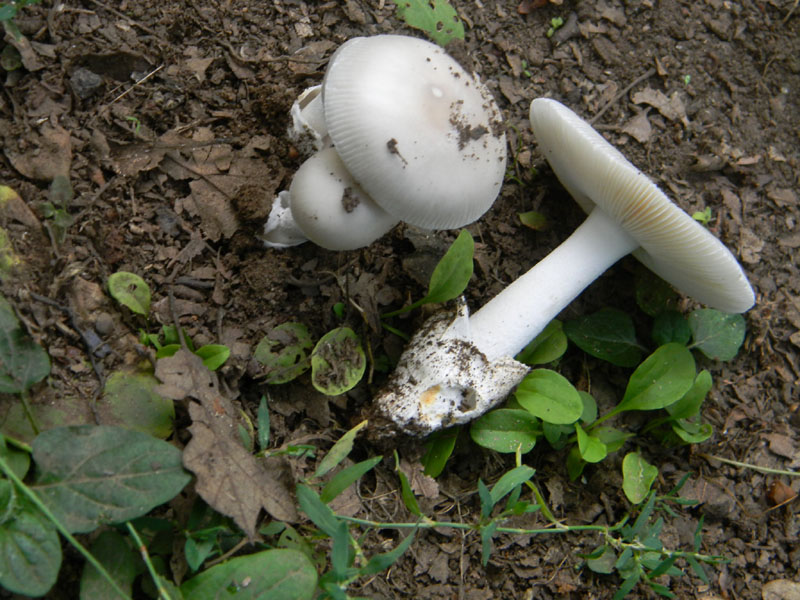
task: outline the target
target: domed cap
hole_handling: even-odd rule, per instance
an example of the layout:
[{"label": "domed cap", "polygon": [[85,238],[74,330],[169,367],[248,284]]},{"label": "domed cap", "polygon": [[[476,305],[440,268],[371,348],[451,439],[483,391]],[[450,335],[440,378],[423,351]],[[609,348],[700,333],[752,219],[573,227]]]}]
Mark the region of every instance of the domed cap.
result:
[{"label": "domed cap", "polygon": [[295,224],[309,240],[324,248],[332,250],[350,250],[366,246],[386,233],[397,223],[397,219],[379,207],[350,176],[334,148],[327,148],[313,155],[303,163],[294,176],[289,192],[291,197],[291,214]]},{"label": "domed cap", "polygon": [[728,313],[742,313],[754,305],[754,293],[740,265],[731,253],[719,240],[670,200],[665,194],[595,130],[567,107],[552,99],[538,98],[531,103],[530,120],[538,144],[561,183],[588,214],[596,205],[617,221],[642,246],[632,253],[645,265],[684,293],[709,306]]},{"label": "domed cap", "polygon": [[455,228],[473,222],[489,209],[499,192],[505,174],[506,144],[498,108],[487,88],[436,45],[415,38],[393,35],[352,38],[342,45],[331,57],[323,83],[323,103],[326,123],[335,147],[351,174],[379,205],[399,219],[416,226],[428,229]]}]

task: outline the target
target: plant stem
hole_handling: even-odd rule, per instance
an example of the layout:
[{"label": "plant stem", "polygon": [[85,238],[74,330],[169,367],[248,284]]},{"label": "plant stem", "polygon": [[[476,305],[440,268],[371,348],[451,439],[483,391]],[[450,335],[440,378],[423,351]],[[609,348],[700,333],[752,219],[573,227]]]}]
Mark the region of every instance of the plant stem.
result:
[{"label": "plant stem", "polygon": [[2,457],[0,457],[0,469],[3,473],[53,524],[61,534],[98,572],[110,585],[120,597],[130,600],[130,596],[126,594],[98,560],[87,550],[83,546],[64,526],[50,510],[28,486],[18,478]]},{"label": "plant stem", "polygon": [[146,565],[152,580],[158,591],[159,597],[165,600],[172,600],[166,589],[162,586],[160,577],[149,558],[149,554],[146,547],[135,529],[131,523],[127,520],[126,525],[128,530],[135,542],[142,558]]},{"label": "plant stem", "polygon": [[[415,528],[424,529],[432,529],[440,527],[448,527],[461,530],[478,530],[479,526],[467,523],[433,521],[413,522],[381,522],[340,515],[336,515],[340,519],[367,527],[380,528],[407,529]],[[597,525],[576,525],[544,528],[538,529],[530,529],[506,527],[499,527],[494,531],[501,533],[524,535],[532,535],[562,533],[581,531],[597,531],[603,533],[607,533],[615,531],[622,527],[623,523],[619,523],[611,526]]]},{"label": "plant stem", "polygon": [[704,453],[698,453],[698,455],[709,460],[714,460],[737,467],[746,468],[760,472],[778,475],[784,475],[792,477],[800,477],[800,472],[763,467],[751,464],[724,458]]}]

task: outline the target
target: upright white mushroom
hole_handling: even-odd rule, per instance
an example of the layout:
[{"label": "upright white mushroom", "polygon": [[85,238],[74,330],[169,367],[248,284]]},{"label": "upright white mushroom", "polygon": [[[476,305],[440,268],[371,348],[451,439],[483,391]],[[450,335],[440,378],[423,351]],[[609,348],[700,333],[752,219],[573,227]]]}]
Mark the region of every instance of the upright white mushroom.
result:
[{"label": "upright white mushroom", "polygon": [[560,181],[589,215],[586,221],[561,245],[469,318],[465,305],[449,320],[434,320],[413,337],[389,383],[375,400],[379,412],[407,433],[423,435],[441,427],[470,421],[501,401],[524,376],[528,368],[512,359],[580,292],[620,258],[631,252],[643,263],[681,291],[710,306],[729,313],[745,312],[754,304],[754,294],[740,266],[727,247],[672,202],[654,184],[587,123],[562,104],[550,99],[536,99],[531,104],[530,119],[538,144]]},{"label": "upright white mushroom", "polygon": [[[309,91],[293,112],[295,121],[317,147],[324,147],[329,139],[354,181],[392,218],[426,229],[456,228],[475,221],[489,209],[497,196],[504,178],[506,159],[506,142],[499,111],[491,94],[476,76],[467,72],[439,46],[416,38],[393,35],[352,38],[341,46],[330,59],[320,91]],[[303,227],[299,220],[293,222],[281,208],[285,201],[275,203],[276,212],[267,223],[266,239],[277,238],[279,242]],[[329,238],[360,226],[345,219],[338,224],[330,223],[330,231],[321,237]],[[375,239],[386,232],[382,223],[375,228]],[[312,171],[300,169],[295,178],[308,176]]]}]

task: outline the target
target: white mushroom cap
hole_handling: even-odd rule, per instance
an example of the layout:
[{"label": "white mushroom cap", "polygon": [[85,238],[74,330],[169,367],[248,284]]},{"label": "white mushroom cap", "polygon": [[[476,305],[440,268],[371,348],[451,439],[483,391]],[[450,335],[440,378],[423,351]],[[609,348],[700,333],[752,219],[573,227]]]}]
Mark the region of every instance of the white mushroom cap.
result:
[{"label": "white mushroom cap", "polygon": [[322,247],[332,250],[349,250],[366,246],[386,233],[397,223],[397,219],[380,208],[361,188],[354,180],[333,148],[327,148],[313,155],[303,163],[294,176],[289,192],[291,197],[291,212],[294,222],[307,238]]},{"label": "white mushroom cap", "polygon": [[328,131],[339,154],[352,175],[377,203],[400,220],[425,229],[454,228],[473,222],[489,209],[497,196],[504,178],[506,159],[506,140],[501,128],[501,116],[488,89],[436,45],[416,38],[393,35],[352,38],[342,45],[331,58],[323,84],[323,104]]},{"label": "white mushroom cap", "polygon": [[754,305],[754,293],[741,267],[731,253],[719,240],[670,200],[665,194],[595,130],[567,107],[552,99],[538,98],[531,103],[530,120],[539,146],[562,184],[588,214],[597,206],[618,222],[641,246],[633,253],[642,263],[684,293],[709,306],[728,313],[742,313]]}]

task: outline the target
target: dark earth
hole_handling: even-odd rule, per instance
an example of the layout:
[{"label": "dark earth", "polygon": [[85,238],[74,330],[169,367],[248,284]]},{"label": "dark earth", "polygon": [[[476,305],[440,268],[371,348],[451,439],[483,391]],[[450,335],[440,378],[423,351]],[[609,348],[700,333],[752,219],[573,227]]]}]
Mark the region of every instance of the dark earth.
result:
[{"label": "dark earth", "polygon": [[[379,327],[378,315],[424,295],[431,270],[458,232],[418,232],[401,225],[366,249],[336,254],[308,244],[285,250],[265,249],[257,237],[275,193],[287,187],[302,158],[286,137],[291,103],[302,90],[321,81],[327,60],[338,45],[354,36],[394,33],[425,37],[397,17],[391,1],[208,0],[72,1],[28,6],[15,20],[30,43],[20,49],[23,67],[3,73],[0,101],[0,184],[12,187],[24,201],[5,208],[1,219],[20,262],[2,281],[2,292],[52,360],[51,377],[30,391],[34,407],[61,406],[67,423],[87,422],[108,374],[137,364],[150,352],[137,343],[137,328],[180,322],[196,344],[225,343],[233,353],[218,375],[230,399],[252,416],[263,393],[271,398],[273,446],[310,442],[324,449],[357,423],[388,372],[376,368],[352,392],[330,399],[311,388],[308,374],[282,386],[264,386],[251,360],[253,348],[268,331],[287,320],[306,323],[315,339],[343,323],[331,308],[344,301],[344,320],[374,353],[396,359],[404,341]],[[493,208],[468,229],[476,239],[475,272],[466,293],[470,307],[480,306],[569,235],[584,217],[538,153],[527,119],[530,100],[543,95],[560,100],[588,120],[689,213],[711,208],[710,229],[737,255],[757,293],[757,305],[746,314],[748,334],[738,357],[725,363],[698,358],[716,382],[703,411],[715,434],[702,445],[666,450],[647,436],[633,442],[660,472],[656,487],[662,494],[691,471],[684,495],[702,501],[667,522],[662,539],[674,547],[689,547],[700,516],[705,515],[702,552],[727,556],[731,562],[710,569],[710,586],[693,575],[663,580],[679,598],[800,598],[800,522],[797,501],[781,504],[769,491],[777,481],[789,487],[789,499],[800,489],[797,478],[723,464],[709,454],[770,469],[797,470],[800,465],[800,297],[798,184],[800,180],[800,11],[796,0],[530,1],[453,1],[467,33],[451,52],[476,70],[497,98],[507,129],[512,170]],[[488,566],[481,566],[479,536],[444,529],[422,533],[401,560],[386,572],[351,587],[351,594],[375,598],[611,598],[621,579],[588,571],[579,555],[598,546],[598,535],[499,536]],[[525,457],[557,518],[568,524],[614,523],[630,508],[620,488],[621,451],[585,471],[583,480],[569,481],[564,456],[543,442]],[[477,478],[492,482],[514,465],[511,457],[480,449],[465,438],[436,482],[420,476],[418,441],[399,448],[426,515],[470,523],[478,517]],[[367,519],[408,522],[390,454],[336,510]],[[633,285],[637,262],[629,257],[612,268],[561,315],[568,319],[610,306],[636,313]],[[571,348],[558,368],[580,386],[588,374],[602,409],[612,405],[628,374]],[[153,312],[147,324],[111,300],[106,291],[107,277],[118,270],[142,275],[153,291]],[[69,553],[52,598],[75,598],[82,560]],[[365,554],[383,552],[397,544],[397,532],[381,529],[363,540]],[[96,332],[112,351],[91,361],[79,333]],[[173,442],[182,446],[191,438],[187,409],[178,404]],[[517,214],[533,210],[545,214],[549,227],[535,231],[522,225]],[[418,310],[392,324],[410,334],[431,311]],[[43,207],[64,202],[70,220],[61,228]],[[360,438],[353,453],[358,461],[382,451]],[[296,478],[313,473],[313,460],[292,463]],[[517,526],[544,527],[548,522],[538,512]],[[185,519],[188,500],[171,504],[174,519]],[[17,397],[0,397],[0,411],[7,416]],[[551,38],[545,35],[555,16],[566,22]],[[644,585],[631,596],[656,597]]]}]

